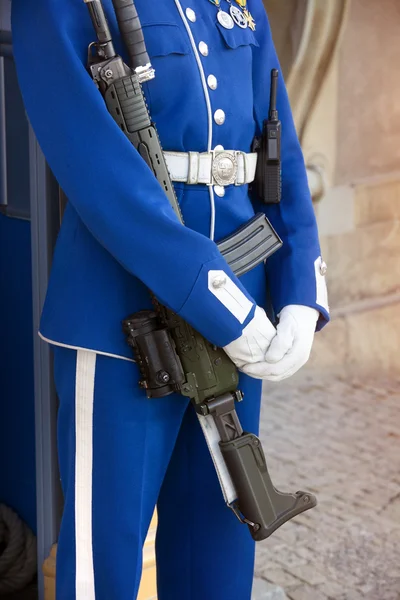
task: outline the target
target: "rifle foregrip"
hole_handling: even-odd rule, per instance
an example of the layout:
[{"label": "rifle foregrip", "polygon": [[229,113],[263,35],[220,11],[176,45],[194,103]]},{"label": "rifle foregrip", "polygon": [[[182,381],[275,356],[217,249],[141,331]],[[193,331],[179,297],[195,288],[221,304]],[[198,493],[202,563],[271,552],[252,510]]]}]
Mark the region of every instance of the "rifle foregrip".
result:
[{"label": "rifle foregrip", "polygon": [[163,188],[171,205],[179,219],[183,222],[178,202],[173,185],[171,181],[156,129],[152,124],[141,86],[136,75],[130,75],[118,80],[108,88],[104,96],[108,110],[121,129],[148,165]]},{"label": "rifle foregrip", "polygon": [[134,70],[140,67],[144,67],[150,63],[150,59],[147,52],[141,25],[133,0],[112,0],[117,20],[121,34],[129,55],[131,63],[130,65]]},{"label": "rifle foregrip", "polygon": [[[118,80],[106,90],[105,99],[109,111],[122,130],[128,137],[151,125],[149,113],[141,87],[136,77],[133,75]],[[130,138],[132,143],[135,145],[135,140]]]}]

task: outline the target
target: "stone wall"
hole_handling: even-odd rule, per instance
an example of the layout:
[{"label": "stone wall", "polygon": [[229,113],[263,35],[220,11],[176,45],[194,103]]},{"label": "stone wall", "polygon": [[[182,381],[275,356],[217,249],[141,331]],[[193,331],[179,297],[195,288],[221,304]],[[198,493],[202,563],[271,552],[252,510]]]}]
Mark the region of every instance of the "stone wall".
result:
[{"label": "stone wall", "polygon": [[[400,373],[400,222],[400,81],[398,77],[397,40],[400,27],[400,5],[397,0],[351,0],[350,14],[337,60],[336,166],[333,179],[335,185],[316,208],[320,230],[322,251],[329,268],[327,277],[333,322],[324,331],[317,335],[310,366],[321,368],[347,367],[350,371],[387,372]],[[330,129],[321,127],[321,139]]]},{"label": "stone wall", "polygon": [[339,110],[337,134],[338,156],[336,183],[341,184],[372,175],[380,175],[400,170],[400,90],[398,41],[400,28],[400,3],[396,0],[351,0],[349,19],[343,39],[339,56]]},{"label": "stone wall", "polygon": [[[330,266],[327,277],[332,315],[332,321],[328,327],[317,335],[310,366],[320,368],[347,367],[350,371],[387,372],[400,373],[400,365],[400,177],[395,176],[382,179],[375,178],[338,189],[338,197],[342,196],[345,201],[337,208],[348,221],[343,231],[334,231],[321,237],[323,256]],[[332,193],[333,206],[336,194]]]}]

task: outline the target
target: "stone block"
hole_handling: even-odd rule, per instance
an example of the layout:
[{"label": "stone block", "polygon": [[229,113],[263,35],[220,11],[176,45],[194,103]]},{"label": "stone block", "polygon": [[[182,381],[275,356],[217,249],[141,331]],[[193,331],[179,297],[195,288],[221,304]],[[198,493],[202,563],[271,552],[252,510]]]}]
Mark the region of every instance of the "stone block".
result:
[{"label": "stone block", "polygon": [[302,581],[295,577],[290,573],[281,568],[275,569],[264,569],[261,574],[263,578],[272,583],[281,586],[286,589],[297,586],[301,585]]},{"label": "stone block", "polygon": [[332,319],[332,320],[326,328],[316,334],[312,351],[308,366],[310,368],[333,368],[346,365],[347,356],[347,325],[343,318]]},{"label": "stone block", "polygon": [[350,185],[344,185],[342,186],[336,186],[328,190],[326,194],[315,206],[317,220],[320,237],[334,235],[338,235],[355,230],[354,208],[355,200],[354,186]]},{"label": "stone block", "polygon": [[[347,600],[348,598],[346,587],[336,582],[329,580],[318,586],[317,585],[317,590],[321,593],[325,594],[331,600]],[[354,589],[350,591],[354,594]]]},{"label": "stone block", "polygon": [[255,578],[254,580],[252,594],[252,600],[288,600],[286,595],[283,589],[276,585],[270,583],[260,578]]},{"label": "stone block", "polygon": [[[400,494],[389,502],[382,512],[382,517],[398,523],[400,522]],[[400,578],[400,570],[398,574]]]},{"label": "stone block", "polygon": [[383,221],[400,220],[400,177],[397,179],[371,182],[354,186],[354,223],[356,227],[363,226]]},{"label": "stone block", "polygon": [[392,373],[397,375],[400,371],[400,306],[396,304],[374,310],[347,316],[345,320],[348,337],[348,367],[352,373],[361,370],[373,374]]},{"label": "stone block", "polygon": [[400,373],[400,354],[398,350],[400,346],[400,307],[398,303],[366,311],[349,313],[335,319],[321,332],[316,334],[311,357],[304,370],[316,375],[322,371],[329,371],[334,372],[342,368],[351,376],[366,373],[370,375],[394,375]]},{"label": "stone block", "polygon": [[322,244],[324,259],[328,265],[327,281],[331,308],[342,307],[361,300],[383,296],[400,291],[400,221],[396,220],[376,223],[364,226],[351,232],[324,238]]},{"label": "stone block", "polygon": [[305,584],[296,589],[290,591],[289,596],[290,600],[328,600],[328,596],[321,591],[307,584]]},{"label": "stone block", "polygon": [[314,565],[312,563],[296,567],[291,567],[290,572],[291,574],[303,582],[308,584],[312,586],[324,583],[326,577],[321,573],[316,570]]}]

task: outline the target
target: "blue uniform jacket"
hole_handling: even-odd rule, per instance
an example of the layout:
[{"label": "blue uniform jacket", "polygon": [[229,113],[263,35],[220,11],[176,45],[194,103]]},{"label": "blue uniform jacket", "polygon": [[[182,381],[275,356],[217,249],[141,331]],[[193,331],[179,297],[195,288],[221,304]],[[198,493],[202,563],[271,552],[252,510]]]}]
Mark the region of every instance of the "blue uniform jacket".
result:
[{"label": "blue uniform jacket", "polygon": [[[303,304],[320,310],[319,329],[328,319],[322,281],[318,235],[303,159],[283,81],[279,83],[278,107],[283,130],[283,197],[280,205],[256,206],[256,211],[264,210],[285,244],[264,264],[239,279],[231,271],[209,236],[212,201],[215,205],[216,223],[215,240],[225,237],[252,217],[255,211],[246,186],[228,186],[225,197],[216,197],[206,185],[175,184],[186,225],[180,225],[155,177],[109,115],[102,98],[86,70],[87,48],[95,36],[84,0],[13,0],[12,20],[14,48],[19,80],[28,115],[48,163],[69,199],[59,236],[41,324],[41,336],[61,345],[89,348],[110,355],[132,358],[121,329],[121,321],[130,314],[151,305],[148,289],[216,345],[223,346],[237,338],[253,315],[255,304],[267,305],[267,287],[276,314],[287,304]],[[205,152],[221,145],[226,149],[249,152],[254,135],[259,132],[268,112],[271,69],[279,66],[262,0],[248,0],[248,6],[256,22],[256,32],[236,26],[228,31],[218,23],[216,6],[206,0],[136,0],[156,78],[143,86],[164,150]],[[118,53],[127,58],[119,38],[111,0],[103,0]],[[225,272],[229,285],[217,295],[210,285],[210,278]],[[222,108],[226,117],[223,124],[217,124],[213,113]],[[217,89],[211,89],[206,80],[211,73],[217,79]],[[207,45],[208,51],[199,52],[200,41]],[[229,11],[229,4],[222,0],[222,8]]]}]

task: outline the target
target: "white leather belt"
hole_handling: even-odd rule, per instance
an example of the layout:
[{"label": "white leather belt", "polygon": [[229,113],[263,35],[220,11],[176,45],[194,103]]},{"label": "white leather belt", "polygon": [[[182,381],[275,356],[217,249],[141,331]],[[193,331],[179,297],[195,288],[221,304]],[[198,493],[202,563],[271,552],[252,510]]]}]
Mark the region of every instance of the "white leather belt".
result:
[{"label": "white leather belt", "polygon": [[164,154],[171,178],[176,182],[184,182],[188,184],[205,184],[210,185],[225,186],[233,184],[238,185],[242,185],[250,183],[254,181],[257,162],[257,153],[252,153],[246,154],[245,152],[229,150],[223,150],[205,153],[190,152],[186,153],[176,152],[164,152]]}]

